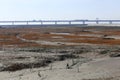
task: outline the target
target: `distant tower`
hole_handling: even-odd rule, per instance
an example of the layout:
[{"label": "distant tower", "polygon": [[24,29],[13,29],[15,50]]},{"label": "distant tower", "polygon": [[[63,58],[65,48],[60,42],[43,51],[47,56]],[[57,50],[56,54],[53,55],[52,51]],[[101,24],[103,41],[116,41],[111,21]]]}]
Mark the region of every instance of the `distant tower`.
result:
[{"label": "distant tower", "polygon": [[96,18],[96,24],[99,24],[99,18]]}]

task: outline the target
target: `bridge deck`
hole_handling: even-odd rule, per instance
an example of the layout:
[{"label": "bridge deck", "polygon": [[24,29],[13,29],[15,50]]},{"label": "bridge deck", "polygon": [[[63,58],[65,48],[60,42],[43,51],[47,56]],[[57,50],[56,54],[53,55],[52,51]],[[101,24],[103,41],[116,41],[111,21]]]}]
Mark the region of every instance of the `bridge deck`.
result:
[{"label": "bridge deck", "polygon": [[17,24],[31,25],[31,24],[38,25],[36,24],[43,25],[50,24],[54,25],[63,24],[70,24],[68,25],[77,24],[91,24],[89,23],[96,24],[101,24],[105,23],[108,24],[112,24],[116,23],[120,24],[120,20],[37,20],[39,21],[34,20],[32,21],[0,21],[0,25],[19,25]]}]

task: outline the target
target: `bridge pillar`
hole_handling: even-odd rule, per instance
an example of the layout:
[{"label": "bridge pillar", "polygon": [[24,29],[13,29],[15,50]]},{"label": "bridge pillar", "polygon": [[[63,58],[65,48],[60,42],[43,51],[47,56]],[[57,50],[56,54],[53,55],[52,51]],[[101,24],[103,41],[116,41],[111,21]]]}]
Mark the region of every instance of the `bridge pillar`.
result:
[{"label": "bridge pillar", "polygon": [[55,25],[57,25],[57,21],[55,21]]},{"label": "bridge pillar", "polygon": [[109,24],[112,24],[112,21],[109,21]]},{"label": "bridge pillar", "polygon": [[14,25],[14,21],[12,21],[12,25]]},{"label": "bridge pillar", "polygon": [[27,20],[26,24],[28,25],[29,23]]},{"label": "bridge pillar", "polygon": [[99,24],[99,21],[96,21],[96,24]]},{"label": "bridge pillar", "polygon": [[69,24],[71,24],[71,21],[69,21]]},{"label": "bridge pillar", "polygon": [[83,21],[83,24],[85,24],[85,21]]},{"label": "bridge pillar", "polygon": [[42,20],[41,22],[41,26],[43,24]]}]

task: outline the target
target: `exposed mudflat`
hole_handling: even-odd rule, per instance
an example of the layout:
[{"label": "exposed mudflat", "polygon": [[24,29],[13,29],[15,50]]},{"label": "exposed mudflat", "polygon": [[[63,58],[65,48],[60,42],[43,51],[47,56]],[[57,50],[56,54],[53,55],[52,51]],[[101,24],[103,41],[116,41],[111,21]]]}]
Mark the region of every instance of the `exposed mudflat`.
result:
[{"label": "exposed mudflat", "polygon": [[[81,65],[80,66],[79,64],[81,63],[76,64],[72,69],[66,69],[66,64],[71,62],[71,60],[60,61],[59,63],[59,61],[52,64],[53,67],[51,71],[50,68],[51,65],[49,65],[49,67],[33,69],[32,70],[28,69],[20,70],[22,71],[10,72],[0,72],[0,79],[3,80],[75,80],[73,79],[80,80],[90,80],[88,79],[95,80],[93,79],[98,80],[120,80],[120,58],[106,58],[102,59],[97,59],[93,61],[85,63]],[[78,65],[79,65],[79,71],[78,73]],[[39,76],[40,75],[42,76]]]},{"label": "exposed mudflat", "polygon": [[35,28],[1,28],[0,31],[0,80],[120,80],[120,28],[118,27],[66,27],[40,27]]}]

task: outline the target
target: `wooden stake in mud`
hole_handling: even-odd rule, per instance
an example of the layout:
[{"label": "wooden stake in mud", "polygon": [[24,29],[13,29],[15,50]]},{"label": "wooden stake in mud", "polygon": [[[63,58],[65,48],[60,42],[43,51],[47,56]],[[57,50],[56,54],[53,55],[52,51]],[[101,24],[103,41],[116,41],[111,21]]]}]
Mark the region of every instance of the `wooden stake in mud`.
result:
[{"label": "wooden stake in mud", "polygon": [[68,63],[67,62],[66,69],[70,69],[70,67]]},{"label": "wooden stake in mud", "polygon": [[38,72],[38,76],[41,77],[41,74],[39,70]]},{"label": "wooden stake in mud", "polygon": [[51,71],[53,68],[53,66],[51,62],[50,69]]}]

